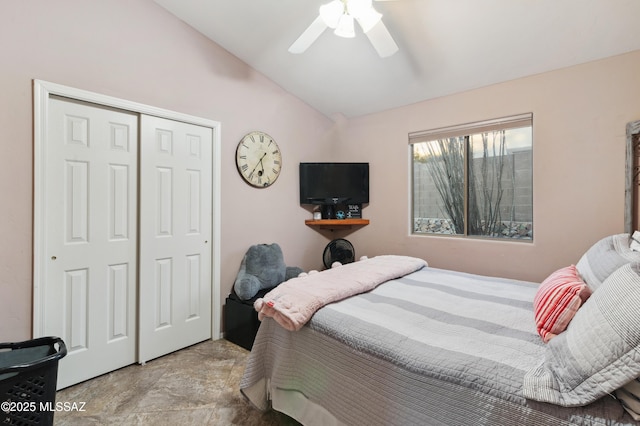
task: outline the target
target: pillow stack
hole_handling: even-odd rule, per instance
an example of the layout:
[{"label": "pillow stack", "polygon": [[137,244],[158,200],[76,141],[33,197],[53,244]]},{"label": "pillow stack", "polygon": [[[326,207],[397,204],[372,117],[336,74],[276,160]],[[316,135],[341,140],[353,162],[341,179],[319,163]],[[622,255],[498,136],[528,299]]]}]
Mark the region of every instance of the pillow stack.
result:
[{"label": "pillow stack", "polygon": [[536,367],[526,373],[523,389],[524,397],[565,406],[575,406],[586,405],[607,394],[612,393],[640,375],[640,262],[622,266],[611,275],[578,311],[564,333],[560,334],[549,342],[544,360]]},{"label": "pillow stack", "polygon": [[[537,324],[541,335],[548,343],[545,356],[537,366],[526,373],[523,386],[523,395],[531,399],[566,406],[579,406],[588,404],[608,394],[616,393],[626,409],[635,416],[640,406],[640,384],[636,380],[640,374],[640,253],[629,249],[629,234],[621,234],[605,238],[597,243],[584,254],[575,268],[569,267],[555,272],[541,285],[536,318],[551,317],[555,311],[557,319],[554,324],[542,322]],[[559,331],[577,303],[581,304],[568,324],[564,332]],[[544,300],[561,300],[552,308],[545,305]],[[586,300],[582,296],[590,290],[593,294]]]}]

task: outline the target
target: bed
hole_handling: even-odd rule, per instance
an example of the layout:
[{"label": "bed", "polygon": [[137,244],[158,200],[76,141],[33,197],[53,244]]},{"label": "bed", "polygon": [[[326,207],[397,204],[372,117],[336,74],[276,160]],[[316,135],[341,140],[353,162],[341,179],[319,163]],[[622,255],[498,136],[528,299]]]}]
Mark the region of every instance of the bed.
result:
[{"label": "bed", "polygon": [[[416,270],[382,282],[349,297],[341,296],[319,308],[298,328],[272,314],[263,318],[241,382],[241,393],[259,410],[277,409],[305,425],[616,425],[638,424],[619,398],[619,390],[640,375],[640,323],[637,319],[640,305],[640,263],[640,253],[630,250],[629,235],[621,234],[598,241],[574,267],[583,288],[589,288],[588,299],[573,289],[572,298],[582,297],[565,331],[553,334],[548,343],[543,342],[536,319],[541,284],[482,276],[422,266]],[[335,283],[338,272],[331,270],[316,274]],[[274,306],[267,295],[258,308]],[[619,313],[611,313],[613,305]]]}]

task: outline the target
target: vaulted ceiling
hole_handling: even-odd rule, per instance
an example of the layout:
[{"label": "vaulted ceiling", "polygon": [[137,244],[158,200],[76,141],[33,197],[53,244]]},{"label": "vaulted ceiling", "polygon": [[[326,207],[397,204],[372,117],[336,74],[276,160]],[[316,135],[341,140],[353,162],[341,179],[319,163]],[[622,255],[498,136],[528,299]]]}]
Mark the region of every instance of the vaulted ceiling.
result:
[{"label": "vaulted ceiling", "polygon": [[373,4],[399,48],[398,52],[387,58],[380,58],[366,36],[356,24],[356,36],[349,39],[338,37],[329,28],[302,54],[289,53],[288,48],[318,15],[318,8],[331,0],[154,0],[161,6],[287,90],[328,116],[340,113],[348,117],[358,116],[509,80],[591,61],[640,49],[640,0],[376,0]]}]

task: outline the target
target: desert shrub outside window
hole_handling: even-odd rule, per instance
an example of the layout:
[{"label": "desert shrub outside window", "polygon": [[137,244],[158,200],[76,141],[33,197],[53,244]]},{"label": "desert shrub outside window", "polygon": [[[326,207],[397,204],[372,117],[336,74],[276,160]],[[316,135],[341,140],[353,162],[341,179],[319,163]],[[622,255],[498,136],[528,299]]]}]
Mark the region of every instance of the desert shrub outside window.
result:
[{"label": "desert shrub outside window", "polygon": [[412,234],[439,234],[527,241],[533,240],[532,113],[524,114],[462,125],[410,133],[409,140],[412,163]]}]

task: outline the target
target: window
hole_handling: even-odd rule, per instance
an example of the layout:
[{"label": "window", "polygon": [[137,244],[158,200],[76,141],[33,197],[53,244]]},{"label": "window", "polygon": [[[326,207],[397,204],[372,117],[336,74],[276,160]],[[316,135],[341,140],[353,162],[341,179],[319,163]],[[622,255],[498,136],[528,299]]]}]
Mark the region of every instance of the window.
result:
[{"label": "window", "polygon": [[493,120],[408,134],[412,157],[412,188],[413,234],[445,234],[504,239],[533,240],[532,143],[532,113]]}]

